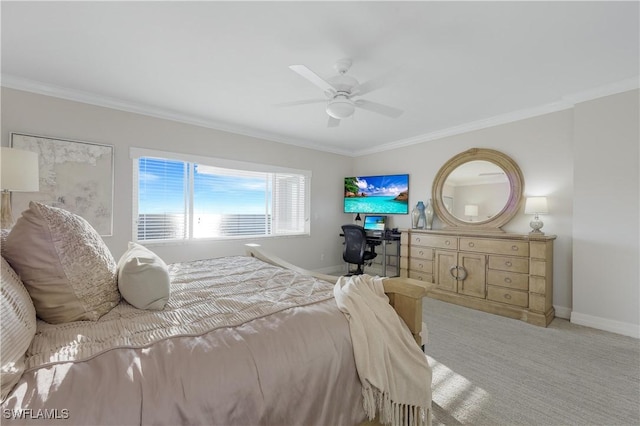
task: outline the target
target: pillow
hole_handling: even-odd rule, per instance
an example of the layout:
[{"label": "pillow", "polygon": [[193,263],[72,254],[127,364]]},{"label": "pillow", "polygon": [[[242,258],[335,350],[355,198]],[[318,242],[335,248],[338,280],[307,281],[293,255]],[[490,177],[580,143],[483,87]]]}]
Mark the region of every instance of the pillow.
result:
[{"label": "pillow", "polygon": [[149,249],[134,242],[130,242],[127,250],[120,259],[118,263],[118,287],[123,298],[129,303],[138,309],[157,310],[163,310],[170,296],[170,280],[167,266],[163,260]]},{"label": "pillow", "polygon": [[1,394],[0,401],[4,401],[8,394],[21,377],[25,367],[24,360],[26,352],[32,341],[36,331],[36,312],[30,297],[22,282],[6,260],[2,257],[1,264],[0,309],[2,317],[0,324],[0,358],[1,362],[0,373]]},{"label": "pillow", "polygon": [[8,235],[4,250],[6,259],[21,278],[33,301],[38,316],[45,321],[55,324],[81,320],[96,320],[116,306],[120,299],[117,284],[117,266],[109,250],[99,235],[85,219],[67,211],[35,202],[30,202],[28,210],[24,211]]},{"label": "pillow", "polygon": [[4,257],[5,245],[10,229],[3,228],[1,229],[0,230],[0,251],[3,257]]}]

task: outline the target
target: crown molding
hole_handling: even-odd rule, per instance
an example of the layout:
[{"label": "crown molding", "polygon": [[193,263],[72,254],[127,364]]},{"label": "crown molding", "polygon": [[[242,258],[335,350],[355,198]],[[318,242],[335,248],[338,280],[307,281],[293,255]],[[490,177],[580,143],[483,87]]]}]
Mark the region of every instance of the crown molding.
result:
[{"label": "crown molding", "polygon": [[640,88],[640,76],[635,76],[635,77],[623,80],[617,82],[574,94],[565,96],[562,99],[575,105],[576,104],[607,96],[608,96]]},{"label": "crown molding", "polygon": [[429,133],[416,136],[382,145],[366,150],[358,151],[356,156],[360,156],[387,151],[389,150],[435,140],[492,127],[542,115],[572,108],[573,104],[563,101],[548,104],[532,108],[512,112],[460,125]]},{"label": "crown molding", "polygon": [[351,151],[329,148],[320,145],[272,134],[241,126],[235,126],[213,120],[205,119],[173,111],[139,103],[129,102],[92,93],[44,83],[8,74],[1,74],[0,86],[4,87],[88,104],[158,118],[241,135],[300,147],[347,156],[354,155]]},{"label": "crown molding", "polygon": [[640,88],[640,76],[627,79],[581,92],[564,96],[558,101],[535,107],[516,111],[448,128],[392,142],[368,149],[355,152],[353,156],[361,156],[388,151],[394,149],[435,140],[518,121],[568,109],[574,108],[576,104],[607,96],[616,94]]},{"label": "crown molding", "polygon": [[0,86],[99,106],[154,117],[270,141],[351,157],[358,157],[382,152],[492,127],[564,110],[573,108],[579,103],[640,88],[640,76],[627,79],[574,94],[564,96],[558,101],[535,107],[516,111],[452,127],[391,142],[364,150],[352,151],[337,149],[269,133],[242,126],[235,126],[213,120],[205,119],[147,105],[124,101],[117,99],[35,81],[7,74],[1,74]]}]

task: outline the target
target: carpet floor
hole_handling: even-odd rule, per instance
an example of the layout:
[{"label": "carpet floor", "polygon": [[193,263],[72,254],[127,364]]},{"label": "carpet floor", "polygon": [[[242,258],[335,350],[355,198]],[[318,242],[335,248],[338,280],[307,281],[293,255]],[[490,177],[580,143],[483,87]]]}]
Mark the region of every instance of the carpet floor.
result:
[{"label": "carpet floor", "polygon": [[427,325],[429,333],[425,350],[433,371],[433,425],[610,425],[615,426],[640,425],[640,340],[573,324],[566,320],[556,318],[545,328],[431,299],[425,297],[423,307],[423,320]]}]

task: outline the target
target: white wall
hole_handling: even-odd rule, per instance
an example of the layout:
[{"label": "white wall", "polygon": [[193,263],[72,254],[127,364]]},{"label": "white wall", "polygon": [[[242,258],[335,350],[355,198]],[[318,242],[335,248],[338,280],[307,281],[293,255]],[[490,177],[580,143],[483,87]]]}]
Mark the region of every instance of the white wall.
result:
[{"label": "white wall", "polygon": [[[554,304],[558,316],[568,318],[571,311],[572,301],[572,202],[573,173],[572,148],[573,114],[571,109],[507,124],[426,142],[389,151],[360,157],[355,160],[355,173],[359,174],[393,172],[410,173],[410,206],[414,206],[419,200],[431,198],[433,180],[441,166],[453,156],[473,147],[496,149],[511,157],[522,169],[525,185],[525,196],[544,195],[548,197],[550,214],[543,217],[545,234],[557,235],[554,247]],[[502,228],[506,231],[516,233],[527,233],[531,230],[529,224],[531,217],[522,213]],[[394,216],[395,226],[410,227],[409,216]],[[443,225],[436,217],[433,224],[436,229]]]},{"label": "white wall", "polygon": [[[116,258],[122,253],[131,237],[132,162],[129,158],[129,147],[134,146],[302,168],[312,170],[311,237],[263,239],[261,243],[282,257],[306,268],[324,270],[340,265],[342,245],[338,234],[341,225],[354,217],[342,213],[343,176],[392,173],[410,173],[410,206],[430,198],[432,182],[439,168],[454,155],[473,147],[497,149],[512,157],[523,171],[526,196],[544,195],[548,197],[550,214],[543,217],[545,233],[556,235],[554,259],[554,303],[557,315],[585,325],[636,336],[640,328],[639,229],[639,177],[638,90],[579,104],[574,108],[511,123],[356,158],[345,157],[214,130],[10,89],[1,88],[2,146],[8,146],[9,131],[110,144],[116,146],[114,236],[104,238]],[[202,241],[195,243],[154,248],[168,262],[243,253],[245,239],[229,242]],[[502,228],[507,232],[528,233],[530,217],[520,214]],[[393,215],[390,227],[410,227],[409,215]],[[442,226],[436,218],[434,227]]]},{"label": "white wall", "polygon": [[640,253],[639,249],[640,231],[640,178],[639,91],[632,91],[579,104],[575,109],[574,166],[575,183],[574,190],[573,251],[574,277],[572,322],[604,329],[640,338]]},{"label": "white wall", "polygon": [[[380,173],[390,168],[395,172],[410,173],[410,205],[430,197],[433,179],[441,166],[454,155],[473,147],[492,148],[506,153],[518,163],[523,172],[526,196],[544,195],[548,197],[550,214],[543,217],[545,233],[557,235],[554,248],[554,304],[557,316],[571,318],[572,322],[640,338],[640,181],[639,90],[627,92],[577,104],[574,108],[516,122],[358,158],[355,162],[355,174]],[[528,233],[530,217],[521,213],[503,228],[507,232]],[[397,226],[409,227],[408,217],[395,217]],[[394,164],[401,164],[405,167],[399,170]],[[434,228],[441,226],[436,218]]]},{"label": "white wall", "polygon": [[472,185],[457,185],[451,195],[454,200],[454,205],[453,212],[454,216],[463,220],[470,220],[465,214],[465,205],[476,205],[478,208],[478,217],[472,218],[472,221],[483,221],[494,216],[502,210],[507,203],[510,192],[510,187],[508,182],[501,183],[480,184]]},{"label": "white wall", "polygon": [[[9,132],[17,132],[115,145],[115,167],[114,234],[103,238],[117,260],[126,249],[127,243],[132,237],[132,162],[129,156],[129,147],[149,148],[297,168],[312,170],[311,236],[263,239],[257,241],[287,260],[306,268],[321,269],[341,264],[340,225],[349,218],[342,213],[343,176],[352,175],[352,158],[311,150],[176,122],[10,89],[2,88],[1,106],[2,128],[2,146],[9,146]],[[204,241],[152,247],[156,252],[168,262],[244,253],[244,245],[248,240]]]}]

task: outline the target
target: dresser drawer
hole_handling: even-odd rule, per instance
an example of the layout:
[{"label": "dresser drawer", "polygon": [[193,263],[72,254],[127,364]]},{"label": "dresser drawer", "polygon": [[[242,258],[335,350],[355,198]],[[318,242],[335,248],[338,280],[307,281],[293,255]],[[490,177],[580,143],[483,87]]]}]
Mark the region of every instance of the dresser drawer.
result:
[{"label": "dresser drawer", "polygon": [[528,293],[526,292],[515,290],[494,286],[489,285],[487,288],[487,299],[494,301],[521,307],[528,307]]},{"label": "dresser drawer", "polygon": [[510,241],[474,238],[460,238],[460,250],[465,251],[489,253],[517,256],[523,256],[525,257],[529,255],[529,247],[528,242],[520,241]]},{"label": "dresser drawer", "polygon": [[487,274],[487,284],[511,288],[514,289],[528,291],[529,283],[529,278],[528,274],[524,274],[490,269]]},{"label": "dresser drawer", "polygon": [[409,270],[419,272],[433,273],[433,261],[429,259],[430,260],[414,258],[409,258]]},{"label": "dresser drawer", "polygon": [[411,234],[411,246],[425,246],[438,248],[457,250],[457,237],[443,236],[430,235],[420,234]]},{"label": "dresser drawer", "polygon": [[434,249],[425,247],[415,246],[411,246],[409,249],[409,257],[412,258],[432,260],[434,256]]},{"label": "dresser drawer", "polygon": [[490,255],[488,264],[490,269],[523,273],[529,273],[529,263],[527,258],[511,257],[498,256]]},{"label": "dresser drawer", "polygon": [[432,274],[410,270],[408,273],[408,277],[414,279],[420,280],[420,281],[432,283],[433,281],[433,276]]}]

